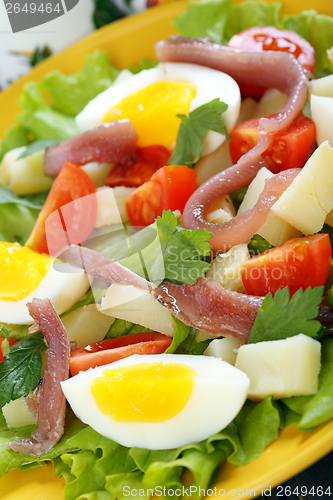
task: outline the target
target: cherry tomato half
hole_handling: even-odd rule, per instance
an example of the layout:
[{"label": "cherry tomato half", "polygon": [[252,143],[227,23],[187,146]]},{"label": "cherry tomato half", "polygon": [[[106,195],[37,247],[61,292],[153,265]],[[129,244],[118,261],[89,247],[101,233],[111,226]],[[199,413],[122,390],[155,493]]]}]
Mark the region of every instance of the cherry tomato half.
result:
[{"label": "cherry tomato half", "polygon": [[279,246],[266,251],[261,254],[249,259],[244,265],[241,273],[242,279],[246,292],[251,295],[264,296],[270,292],[274,295],[277,290],[289,286],[291,296],[300,288],[305,289],[308,287],[324,286],[330,271],[332,254],[330,240],[328,234],[317,234],[290,240]]},{"label": "cherry tomato half", "polygon": [[[262,154],[269,168],[274,174],[290,168],[302,168],[311,154],[315,138],[315,125],[313,121],[302,114],[301,113],[290,126],[280,131],[273,133],[273,142],[271,147]],[[257,144],[260,132],[259,122],[260,118],[256,118],[247,121],[235,127],[231,133],[231,140],[229,145],[230,156],[235,164],[240,158],[240,157],[251,149]]]},{"label": "cherry tomato half", "polygon": [[35,224],[34,228],[26,244],[26,246],[35,250],[41,253],[48,253],[51,255],[55,255],[63,248],[70,244],[79,244],[85,241],[92,231],[96,219],[97,209],[96,191],[93,183],[88,175],[78,166],[69,162],[66,162],[53,184],[42,209]]},{"label": "cherry tomato half", "polygon": [[143,184],[130,194],[126,202],[126,208],[130,223],[134,226],[147,226],[154,222],[157,216],[161,216],[163,211],[169,209],[183,211],[186,203],[190,197],[197,188],[196,183],[196,174],[191,168],[181,165],[165,166],[154,173],[150,181]]},{"label": "cherry tomato half", "polygon": [[136,354],[161,354],[171,345],[172,338],[159,333],[145,332],[147,333],[139,333],[111,339],[108,339],[73,350],[69,362],[69,366],[72,376],[76,375],[80,371],[85,371],[94,367],[107,364],[127,357]]},{"label": "cherry tomato half", "polygon": [[137,187],[150,180],[155,171],[161,168],[168,163],[170,156],[170,151],[162,145],[151,145],[149,146],[139,148],[138,153],[138,161],[131,167],[124,167],[120,165],[114,166],[108,176],[107,183],[110,187],[120,186]]},{"label": "cherry tomato half", "polygon": [[[302,37],[296,33],[288,30],[284,30],[274,27],[269,26],[263,27],[260,26],[247,29],[235,35],[229,40],[228,45],[230,47],[256,51],[280,51],[287,52],[295,56],[302,65],[313,72],[315,61],[315,52],[313,47]],[[261,97],[266,89],[261,87],[246,85],[239,85],[243,96],[251,96],[257,98]]]}]

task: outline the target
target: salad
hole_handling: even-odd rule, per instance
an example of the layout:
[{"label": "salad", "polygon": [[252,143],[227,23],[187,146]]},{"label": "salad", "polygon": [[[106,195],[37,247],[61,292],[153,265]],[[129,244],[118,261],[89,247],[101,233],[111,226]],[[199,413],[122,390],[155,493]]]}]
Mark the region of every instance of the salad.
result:
[{"label": "salad", "polygon": [[[2,255],[17,251],[24,265],[29,265],[23,280],[21,267],[4,283],[2,335],[20,341],[4,350],[5,358],[0,367],[3,382],[2,406],[20,401],[31,406],[37,400],[26,392],[35,389],[40,379],[42,352],[47,348],[41,334],[28,327],[34,322],[48,340],[40,310],[44,317],[54,313],[36,301],[27,309],[11,307],[19,302],[29,303],[43,283],[40,297],[49,297],[60,315],[71,340],[78,343],[70,358],[71,379],[64,383],[64,392],[74,411],[80,417],[86,408],[80,408],[74,400],[79,393],[89,414],[78,419],[68,410],[63,437],[42,453],[19,453],[7,446],[16,436],[28,439],[37,426],[13,425],[7,412],[10,429],[3,418],[0,468],[3,475],[15,466],[23,470],[51,460],[57,472],[66,478],[65,498],[126,498],[128,491],[163,488],[167,497],[176,497],[175,490],[182,486],[181,473],[185,467],[193,473],[195,485],[206,490],[223,461],[243,466],[260,455],[277,438],[279,429],[297,423],[305,431],[332,418],[332,397],[330,393],[332,344],[329,336],[330,309],[321,303],[325,284],[328,303],[331,299],[331,255],[328,226],[317,228],[325,211],[324,221],[329,225],[330,198],[318,188],[318,209],[308,201],[286,218],[289,185],[296,193],[308,192],[307,175],[327,175],[328,188],[331,146],[318,136],[318,131],[324,134],[319,102],[310,110],[316,122],[318,143],[322,142],[301,172],[293,171],[290,178],[281,166],[278,148],[285,136],[274,144],[269,135],[260,134],[257,122],[246,121],[262,108],[251,97],[242,101],[242,119],[235,128],[240,101],[238,86],[228,77],[222,86],[228,87],[227,95],[219,95],[212,77],[215,70],[202,71],[196,81],[189,65],[172,76],[179,63],[165,62],[169,81],[190,79],[195,87],[197,107],[190,111],[185,101],[194,89],[180,85],[175,91],[184,105],[176,111],[184,116],[170,160],[174,138],[166,137],[164,121],[152,130],[143,126],[138,152],[134,128],[126,121],[126,104],[116,112],[124,121],[104,127],[99,121],[109,109],[102,104],[109,87],[118,78],[114,88],[126,93],[120,97],[124,100],[134,92],[126,90],[132,80],[143,81],[136,93],[153,85],[155,92],[162,79],[154,67],[155,80],[147,80],[142,68],[129,68],[138,76],[130,76],[110,66],[105,55],[99,52],[88,57],[82,72],[67,77],[56,71],[37,84],[27,84],[20,102],[23,110],[18,118],[20,124],[9,130],[1,143]],[[230,415],[219,429],[213,424],[207,435],[202,434],[202,421],[208,416],[199,412],[209,392],[207,387],[184,418],[183,428],[156,428],[156,436],[149,441],[131,440],[129,427],[125,425],[124,438],[90,421],[90,393],[84,393],[84,379],[88,374],[98,374],[87,384],[94,384],[97,394],[103,377],[105,358],[125,373],[129,354],[136,353],[135,345],[143,344],[146,364],[162,363],[165,350],[187,366],[186,377],[193,380],[193,371],[200,372],[199,364],[222,367],[220,394],[227,399],[218,401],[223,405],[231,406]],[[219,248],[206,242],[215,240],[210,227],[192,227],[183,208],[196,190],[196,172],[201,184],[222,168],[214,155],[219,154],[226,168],[240,160],[232,155],[273,150],[264,161],[283,184],[284,203],[269,216],[276,217],[266,228],[260,223],[250,245],[229,243],[229,247]],[[276,26],[279,22],[277,5],[250,3],[230,7],[229,2],[190,4],[189,11],[175,20],[177,31],[186,36],[209,36],[216,44],[228,41],[242,29],[261,24]],[[286,386],[257,388],[253,382],[258,380],[258,387],[263,373],[256,374],[255,365],[278,351],[282,357],[303,351],[309,382],[290,393],[290,377],[286,377]],[[313,24],[330,27],[333,21],[314,12],[283,18],[282,27],[300,32],[316,49],[316,76],[327,82],[333,66],[326,52],[333,44],[328,34],[317,39]],[[215,224],[233,220],[238,203],[238,214],[247,213],[256,203],[267,179],[273,175],[267,169],[251,176],[246,191],[236,183],[226,199],[207,213]],[[313,122],[309,118],[295,118],[306,146],[288,167],[302,168],[311,152],[314,136]],[[311,265],[311,274],[301,265],[290,281],[281,279],[291,248]],[[222,298],[233,320],[216,326],[204,300],[213,298],[213,309],[220,311]],[[100,153],[105,129],[116,130],[116,152]],[[278,113],[286,105],[283,95],[268,97],[271,101],[259,117]],[[104,166],[76,167],[88,163],[85,147],[98,144],[93,159]],[[171,402],[185,394],[180,376],[171,387]],[[70,274],[45,254],[62,251],[61,260],[72,266]],[[145,142],[145,132],[163,137],[156,148]],[[68,185],[76,185],[82,205],[68,198]],[[88,274],[97,279],[91,287],[78,262],[82,257]],[[48,218],[60,206],[70,208],[62,213],[63,221]],[[291,238],[314,234],[278,249],[273,248]],[[204,88],[210,83],[209,99],[200,95],[200,78]],[[229,158],[226,138],[230,134],[235,151]],[[116,350],[126,348],[123,362],[113,357]],[[12,411],[27,423],[21,406]],[[153,203],[157,192],[165,192],[160,204]],[[317,97],[326,97],[312,84],[311,91]],[[41,253],[35,266],[29,252]],[[43,91],[53,97],[51,106],[43,98]],[[105,224],[112,214],[119,226]],[[87,246],[63,249],[68,242]],[[106,342],[109,349],[96,348],[96,342]],[[205,8],[205,22],[195,23]],[[97,371],[79,372],[93,366],[92,355]],[[192,294],[190,308],[182,298]],[[208,49],[221,50],[208,41]],[[45,165],[54,182],[41,169]],[[222,258],[210,253],[223,250]],[[266,345],[274,341],[273,354]],[[249,251],[260,254],[249,260]],[[130,227],[146,226],[138,232]],[[184,437],[186,427],[191,431],[189,437]],[[197,425],[191,415],[199,414]],[[94,135],[94,127],[103,127]],[[146,61],[143,68],[154,65]]]}]

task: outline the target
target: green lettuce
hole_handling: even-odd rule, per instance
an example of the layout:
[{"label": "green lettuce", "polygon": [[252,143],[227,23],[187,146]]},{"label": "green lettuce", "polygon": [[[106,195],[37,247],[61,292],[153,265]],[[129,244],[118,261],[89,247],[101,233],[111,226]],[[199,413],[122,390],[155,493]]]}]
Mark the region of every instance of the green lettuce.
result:
[{"label": "green lettuce", "polygon": [[91,100],[105,89],[109,88],[119,73],[118,70],[109,64],[107,52],[97,51],[94,54],[86,56],[84,65],[80,72],[66,76],[59,71],[54,71],[46,75],[39,83],[39,87],[47,92],[52,98],[52,107],[63,114],[75,117],[86,105]]},{"label": "green lettuce", "polygon": [[[0,475],[15,467],[22,469],[38,466],[48,460],[52,461],[58,476],[62,474],[67,483],[64,493],[65,500],[91,499],[98,500],[125,498],[123,487],[147,490],[158,488],[173,489],[182,487],[181,473],[186,469],[193,473],[193,486],[198,488],[193,498],[202,498],[198,493],[199,488],[205,489],[210,484],[216,470],[227,460],[232,464],[244,465],[258,456],[272,440],[276,439],[279,426],[279,413],[272,403],[270,397],[260,403],[246,402],[243,408],[234,421],[221,432],[200,443],[194,443],[180,448],[168,450],[149,450],[138,448],[128,448],[118,444],[102,436],[79,421],[69,412],[64,435],[53,451],[39,458],[32,458],[12,452],[6,445],[15,435],[28,436],[35,427],[29,426],[19,429],[7,429],[2,416],[0,420]],[[166,498],[176,498],[167,494]],[[146,498],[151,496],[148,491]]]},{"label": "green lettuce", "polygon": [[228,20],[224,34],[227,41],[233,36],[243,30],[256,26],[278,26],[279,20],[279,14],[281,7],[281,3],[267,3],[263,1],[258,2],[250,0],[233,6],[230,8]]},{"label": "green lettuce", "polygon": [[173,24],[181,35],[193,37],[208,37],[218,43],[226,44],[231,37],[243,30],[255,26],[273,26],[291,30],[296,32],[304,38],[314,47],[316,55],[315,76],[320,77],[333,73],[333,65],[329,60],[326,51],[333,46],[333,18],[324,14],[320,14],[314,10],[305,11],[298,15],[286,15],[280,18],[281,3],[267,3],[263,1],[246,1],[233,6],[229,0],[206,0],[202,2],[190,0],[187,12],[183,13],[174,19]]},{"label": "green lettuce", "polygon": [[281,23],[281,27],[291,30],[296,32],[308,41],[312,45],[315,50],[316,56],[315,68],[314,71],[317,78],[325,76],[333,73],[333,65],[327,57],[327,49],[330,49],[333,45],[333,18],[327,15],[319,14],[314,10],[305,11],[298,15],[293,15],[285,16]]},{"label": "green lettuce", "polygon": [[15,148],[26,146],[30,143],[28,138],[26,129],[20,125],[15,125],[7,130],[5,137],[0,141],[0,162],[4,155],[9,151]]},{"label": "green lettuce", "polygon": [[[7,429],[2,416],[0,420],[0,476],[16,466],[22,470],[40,465],[51,459],[58,476],[62,475],[66,481],[64,496],[65,500],[104,500],[125,499],[131,489],[141,490],[140,498],[151,498],[151,491],[165,488],[163,498],[177,498],[169,489],[182,488],[183,474],[184,470],[189,470],[192,474],[192,486],[193,498],[202,498],[199,492],[211,486],[215,480],[218,469],[226,460],[232,464],[242,466],[257,458],[271,442],[277,438],[279,429],[295,422],[294,416],[298,414],[285,406],[284,402],[274,402],[270,396],[257,404],[248,400],[234,420],[222,431],[201,442],[169,450],[149,450],[138,448],[127,448],[104,437],[78,420],[69,411],[64,435],[53,451],[39,458],[32,458],[12,452],[6,445],[15,435],[28,436],[35,427],[31,426],[18,429]],[[333,369],[333,339],[323,341],[323,370],[329,372],[330,376],[322,374],[321,388],[324,384],[326,394],[332,393],[331,388]]]},{"label": "green lettuce", "polygon": [[39,194],[21,197],[15,195],[10,191],[0,186],[0,241],[13,242],[17,242],[22,245],[24,245],[30,234],[34,226],[41,208],[46,198],[47,193],[43,193]]},{"label": "green lettuce", "polygon": [[65,140],[79,133],[79,130],[73,118],[60,113],[52,108],[44,99],[36,83],[30,81],[24,88],[23,94],[19,100],[19,103],[24,111],[17,115],[17,119],[21,125],[31,133],[35,140],[41,140],[54,139]]},{"label": "green lettuce", "polygon": [[173,24],[177,31],[183,36],[196,37],[209,37],[214,41],[221,44],[224,40],[224,34],[229,12],[229,8],[232,0],[206,0],[199,2],[193,0],[189,2],[187,11],[179,15],[173,20]]},{"label": "green lettuce", "polygon": [[298,427],[302,430],[310,430],[327,421],[333,417],[333,338],[327,338],[322,340],[322,365],[319,377],[319,388],[317,394],[310,396],[299,396],[280,400],[287,408],[295,413],[299,416],[299,422]]},{"label": "green lettuce", "polygon": [[[80,132],[73,117],[81,111],[90,100],[110,86],[120,71],[109,64],[107,54],[102,51],[97,51],[93,54],[86,56],[85,63],[82,69],[77,73],[67,76],[58,71],[47,74],[38,84],[31,82],[25,85],[23,93],[19,101],[23,111],[17,115],[18,125],[9,129],[5,137],[0,143],[0,161],[6,152],[16,147],[28,145],[31,140],[65,140]],[[45,99],[43,93],[48,95],[48,100]]]},{"label": "green lettuce", "polygon": [[173,21],[173,25],[181,35],[193,37],[208,37],[218,43],[226,44],[229,39],[235,34],[245,29],[255,26],[265,26],[263,25],[277,26],[279,21],[279,12],[281,7],[281,3],[272,3],[249,1],[236,5],[231,5],[231,0],[206,0],[202,2],[197,2],[194,0],[190,0],[188,10],[176,17]]},{"label": "green lettuce", "polygon": [[105,339],[114,338],[131,334],[146,332],[150,332],[154,331],[142,326],[122,319],[116,318],[110,327],[110,328],[105,337]]}]

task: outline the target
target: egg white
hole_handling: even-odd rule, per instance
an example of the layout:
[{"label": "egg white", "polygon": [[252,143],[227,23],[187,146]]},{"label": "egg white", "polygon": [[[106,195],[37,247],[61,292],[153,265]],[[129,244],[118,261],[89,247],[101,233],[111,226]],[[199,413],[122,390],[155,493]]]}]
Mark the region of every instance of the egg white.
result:
[{"label": "egg white", "polygon": [[[250,381],[244,373],[220,359],[200,356],[163,354],[161,355],[134,355],[116,362],[82,372],[61,384],[64,393],[73,410],[79,419],[88,424],[100,434],[121,444],[128,447],[139,447],[149,449],[170,449],[175,448],[203,440],[225,428],[239,412],[245,401],[248,392]],[[185,407],[175,416],[167,421],[150,423],[140,422],[116,422],[109,416],[105,415],[100,411],[91,391],[91,384],[94,379],[101,376],[105,369],[112,369],[124,366],[130,366],[142,363],[154,363],[160,361],[164,364],[171,363],[178,363],[193,368],[198,374],[194,379],[193,391]]]},{"label": "egg white", "polygon": [[35,298],[49,298],[54,306],[59,315],[69,309],[86,293],[90,286],[89,279],[84,271],[63,263],[53,263],[48,271],[37,287],[31,293],[21,300],[13,301],[0,300],[0,322],[22,325],[30,325],[34,322],[28,311],[27,304]]},{"label": "egg white", "polygon": [[[86,106],[76,117],[76,123],[82,132],[100,126],[106,113],[126,97],[160,81],[185,81],[196,87],[196,94],[190,105],[190,111],[217,98],[229,105],[227,111],[223,114],[226,127],[228,132],[234,127],[239,113],[241,100],[239,88],[235,80],[225,73],[199,65],[183,63],[161,63],[157,67],[143,71],[111,86],[93,99]],[[226,140],[225,136],[213,131],[209,131],[204,141],[204,149],[201,156],[205,156],[218,148]]]}]

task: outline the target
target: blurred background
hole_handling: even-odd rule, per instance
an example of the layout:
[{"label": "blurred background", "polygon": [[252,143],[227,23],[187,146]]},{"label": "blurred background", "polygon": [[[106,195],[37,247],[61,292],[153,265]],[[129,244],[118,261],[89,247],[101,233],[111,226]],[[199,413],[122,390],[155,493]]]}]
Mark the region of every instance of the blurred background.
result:
[{"label": "blurred background", "polygon": [[[11,3],[7,2],[0,2],[0,89],[6,88],[10,83],[29,71],[32,66],[51,54],[58,52],[94,30],[118,19],[156,5],[169,2],[174,0],[78,0],[75,6],[75,0],[59,0],[63,13],[59,14],[57,18],[36,26],[13,33],[10,16],[6,11],[14,8],[15,0]],[[49,0],[35,0],[37,11],[45,6]],[[31,18],[39,14],[30,13],[22,14]],[[57,0],[53,0],[54,5],[57,6]]]}]

